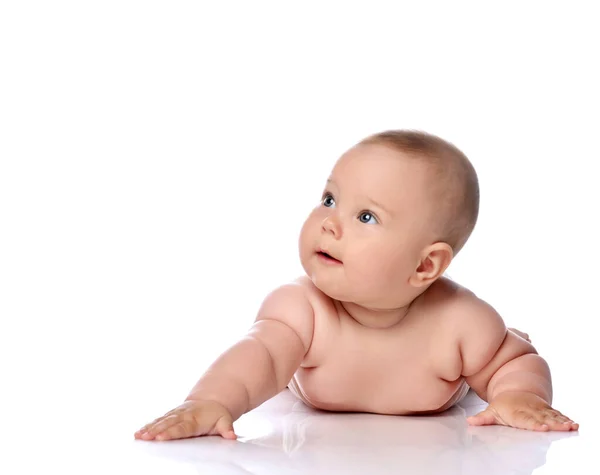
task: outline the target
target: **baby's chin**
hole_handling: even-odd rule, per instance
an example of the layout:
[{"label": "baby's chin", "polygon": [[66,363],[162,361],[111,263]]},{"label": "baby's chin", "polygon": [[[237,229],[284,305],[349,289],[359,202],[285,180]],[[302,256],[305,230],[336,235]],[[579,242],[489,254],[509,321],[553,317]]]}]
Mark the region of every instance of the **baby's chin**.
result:
[{"label": "baby's chin", "polygon": [[314,286],[331,299],[341,302],[353,303],[357,305],[371,308],[386,309],[396,308],[402,306],[396,302],[390,302],[389,299],[374,290],[376,289],[369,289],[365,282],[361,285],[355,282],[342,282],[331,279],[324,279],[314,275],[308,275]]},{"label": "baby's chin", "polygon": [[[329,269],[314,265],[314,263],[308,259],[301,259],[302,266],[306,274],[310,279],[315,287],[330,298],[335,300],[348,302],[353,300],[356,296],[356,292],[351,287],[347,281],[343,278],[343,274],[333,275],[333,272]],[[341,269],[335,269],[336,273]]]},{"label": "baby's chin", "polygon": [[334,300],[345,302],[353,301],[356,296],[356,293],[347,288],[340,282],[336,282],[331,280],[319,278],[313,275],[314,276],[309,276],[316,288],[329,297]]}]

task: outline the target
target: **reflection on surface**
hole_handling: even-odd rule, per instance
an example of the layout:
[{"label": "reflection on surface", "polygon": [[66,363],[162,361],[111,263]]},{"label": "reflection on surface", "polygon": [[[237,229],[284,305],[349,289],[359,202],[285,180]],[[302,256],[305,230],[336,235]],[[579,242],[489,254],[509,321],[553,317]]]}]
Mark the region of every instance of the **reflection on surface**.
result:
[{"label": "reflection on surface", "polygon": [[235,422],[238,441],[227,441],[215,436],[162,443],[140,442],[141,447],[155,455],[190,464],[200,473],[229,474],[272,474],[327,473],[362,474],[377,467],[377,473],[462,474],[498,473],[532,474],[533,470],[545,464],[547,452],[552,442],[558,439],[577,436],[577,433],[539,433],[504,427],[468,427],[465,417],[482,409],[479,398],[473,405],[473,397],[444,413],[432,416],[402,417],[357,413],[332,413],[309,409],[286,390],[275,398]]}]

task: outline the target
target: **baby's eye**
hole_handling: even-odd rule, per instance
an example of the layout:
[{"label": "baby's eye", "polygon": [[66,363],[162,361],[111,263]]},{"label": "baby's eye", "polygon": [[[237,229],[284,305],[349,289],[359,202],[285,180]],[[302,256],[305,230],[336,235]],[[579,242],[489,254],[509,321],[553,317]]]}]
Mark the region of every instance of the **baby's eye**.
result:
[{"label": "baby's eye", "polygon": [[365,211],[360,214],[358,219],[362,222],[366,224],[377,224],[378,222],[377,218],[371,213],[367,211]]},{"label": "baby's eye", "polygon": [[327,207],[333,207],[335,204],[334,198],[329,194],[325,194],[322,200],[323,205]]}]

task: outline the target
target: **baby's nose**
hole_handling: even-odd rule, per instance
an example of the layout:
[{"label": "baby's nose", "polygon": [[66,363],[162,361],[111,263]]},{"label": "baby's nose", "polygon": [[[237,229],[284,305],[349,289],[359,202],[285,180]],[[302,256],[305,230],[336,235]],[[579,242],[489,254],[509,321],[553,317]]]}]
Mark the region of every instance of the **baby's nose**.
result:
[{"label": "baby's nose", "polygon": [[322,223],[322,231],[333,234],[335,238],[340,238],[342,234],[342,229],[341,224],[338,218],[332,215],[325,218]]}]

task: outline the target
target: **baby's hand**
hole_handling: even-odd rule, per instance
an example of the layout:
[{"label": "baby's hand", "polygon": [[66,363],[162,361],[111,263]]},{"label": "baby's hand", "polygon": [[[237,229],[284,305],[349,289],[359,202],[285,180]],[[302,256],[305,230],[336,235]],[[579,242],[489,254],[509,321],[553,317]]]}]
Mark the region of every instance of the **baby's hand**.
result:
[{"label": "baby's hand", "polygon": [[562,431],[578,430],[579,425],[550,406],[540,397],[532,393],[517,391],[507,391],[496,396],[485,410],[474,416],[467,418],[468,423],[475,426],[486,425],[502,425],[537,431],[547,431],[551,430]]},{"label": "baby's hand", "polygon": [[225,407],[214,401],[196,401],[188,400],[173,410],[143,427],[134,434],[135,439],[150,440],[165,440],[185,438],[206,435],[220,435],[228,440],[238,438],[234,432],[232,416]]}]

